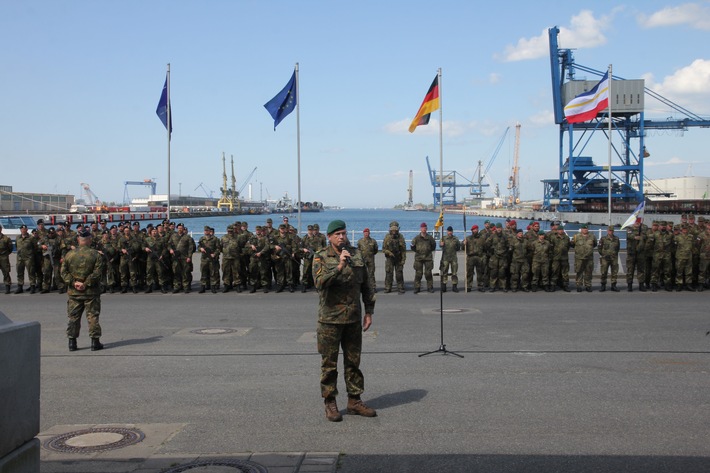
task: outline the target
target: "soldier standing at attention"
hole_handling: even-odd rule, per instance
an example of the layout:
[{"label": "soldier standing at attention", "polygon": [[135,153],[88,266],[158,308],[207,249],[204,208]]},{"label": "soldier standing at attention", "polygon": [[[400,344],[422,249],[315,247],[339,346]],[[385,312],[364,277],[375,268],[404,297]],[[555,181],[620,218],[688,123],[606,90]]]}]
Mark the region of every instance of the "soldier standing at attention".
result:
[{"label": "soldier standing at attention", "polygon": [[101,281],[104,264],[104,258],[95,250],[90,247],[92,240],[91,232],[83,229],[78,236],[78,248],[67,253],[61,268],[61,275],[68,288],[68,296],[67,311],[69,319],[67,332],[69,351],[77,351],[77,338],[80,332],[82,314],[85,310],[89,327],[89,333],[92,351],[101,350],[103,346],[100,341],[102,333],[99,318],[101,307]]},{"label": "soldier standing at attention", "polygon": [[204,226],[204,236],[199,239],[198,246],[199,251],[201,254],[201,259],[200,263],[201,277],[200,281],[201,285],[199,292],[200,294],[205,293],[207,287],[209,287],[212,293],[216,293],[219,283],[219,254],[221,246],[219,240],[214,236],[212,227]]},{"label": "soldier standing at attention", "polygon": [[654,235],[652,248],[653,258],[653,271],[651,279],[652,292],[656,292],[659,286],[659,282],[663,282],[666,291],[671,291],[673,288],[673,282],[671,278],[672,269],[671,260],[671,255],[674,237],[668,230],[667,222],[659,222],[660,230]]},{"label": "soldier standing at attention", "polygon": [[690,228],[688,224],[681,224],[681,233],[674,238],[675,244],[676,276],[675,285],[677,293],[684,289],[691,290],[692,280],[692,267],[693,249],[695,245],[697,238],[690,233]]},{"label": "soldier standing at attention", "polygon": [[486,247],[488,255],[489,275],[489,283],[490,285],[489,292],[494,292],[499,289],[506,291],[505,284],[506,265],[508,252],[508,242],[502,233],[502,225],[499,223],[491,227],[491,231],[490,235],[486,241]]},{"label": "soldier standing at attention", "polygon": [[357,246],[362,255],[365,262],[368,274],[368,278],[370,282],[373,293],[377,293],[375,278],[375,256],[378,252],[378,244],[376,240],[371,238],[369,228],[365,228],[363,231],[363,237],[357,242]]},{"label": "soldier standing at attention", "polygon": [[591,282],[594,264],[593,255],[593,250],[597,245],[597,240],[595,236],[589,233],[587,224],[583,224],[580,229],[580,233],[575,234],[571,242],[571,246],[575,249],[575,267],[577,292],[582,292],[583,288],[588,292],[592,292]]},{"label": "soldier standing at attention", "polygon": [[646,234],[644,227],[641,223],[641,219],[637,219],[633,225],[626,230],[626,244],[627,256],[626,260],[627,268],[626,274],[627,288],[628,292],[633,292],[633,282],[634,272],[636,273],[638,281],[639,289],[642,293],[646,291],[645,282],[645,271],[646,253],[645,249],[646,243]]},{"label": "soldier standing at attention", "polygon": [[383,252],[386,258],[385,265],[385,275],[384,292],[389,293],[392,289],[393,279],[396,279],[399,294],[405,294],[403,275],[403,268],[406,261],[406,244],[404,238],[399,232],[399,225],[397,221],[390,222],[389,233],[385,237],[383,243]]},{"label": "soldier standing at attention", "polygon": [[599,239],[598,250],[600,257],[600,262],[601,284],[600,292],[604,292],[606,289],[607,274],[611,266],[611,291],[618,292],[617,283],[617,278],[619,266],[618,263],[618,256],[620,248],[620,239],[614,233],[614,226],[609,226],[607,230],[607,235]]},{"label": "soldier standing at attention", "polygon": [[169,253],[171,254],[173,263],[173,276],[174,280],[173,289],[173,293],[176,293],[183,289],[185,293],[189,293],[191,289],[192,255],[194,252],[194,242],[190,236],[186,232],[184,225],[181,223],[177,225],[177,232],[173,233],[168,243]]},{"label": "soldier standing at attention", "polygon": [[9,257],[13,250],[12,240],[7,236],[2,233],[2,225],[0,225],[0,271],[2,273],[5,286],[5,294],[10,294],[11,286],[11,269]]},{"label": "soldier standing at attention", "polygon": [[474,274],[477,278],[477,287],[481,293],[484,289],[485,257],[485,252],[484,248],[485,240],[479,232],[479,225],[472,225],[471,229],[471,235],[467,236],[464,242],[464,247],[466,255],[466,292],[471,292],[473,285]]},{"label": "soldier standing at attention", "polygon": [[552,245],[552,257],[553,257],[551,273],[551,283],[554,290],[555,284],[559,284],[564,292],[570,292],[569,285],[569,258],[570,238],[566,235],[563,225],[558,225],[556,235],[551,237]]},{"label": "soldier standing at attention", "polygon": [[420,293],[421,287],[421,279],[423,274],[427,284],[427,292],[434,293],[432,272],[433,268],[433,252],[436,248],[436,242],[432,236],[428,233],[426,223],[420,224],[420,234],[414,237],[411,243],[411,250],[415,252],[414,268],[415,272],[414,283],[414,294]]},{"label": "soldier standing at attention", "polygon": [[305,293],[309,288],[313,287],[312,261],[315,253],[316,239],[314,235],[314,227],[310,223],[307,227],[307,235],[302,240],[302,246],[301,250],[303,255],[303,268],[301,281],[302,285],[301,292]]},{"label": "soldier standing at attention", "polygon": [[20,225],[21,234],[16,237],[16,262],[17,280],[18,286],[14,294],[23,294],[25,267],[27,270],[28,276],[30,283],[30,293],[35,294],[35,256],[37,245],[37,240],[29,233],[26,225]]},{"label": "soldier standing at attention", "polygon": [[[222,237],[220,242],[222,249],[222,273],[223,287],[222,292],[226,293],[233,288],[238,292],[242,292],[240,267],[241,263],[241,248],[239,247],[238,236],[241,230],[241,222],[227,225],[227,233]],[[237,229],[235,233],[235,224]]]},{"label": "soldier standing at attention", "polygon": [[551,244],[547,239],[544,233],[539,232],[536,240],[528,247],[532,252],[532,267],[531,290],[535,293],[540,286],[547,292],[551,292],[550,282],[549,267],[551,248]]},{"label": "soldier standing at attention", "polygon": [[440,265],[440,270],[442,281],[442,291],[446,292],[447,279],[449,268],[450,268],[452,275],[452,292],[458,292],[458,278],[457,274],[458,270],[458,258],[457,253],[460,249],[461,246],[460,241],[457,237],[453,235],[453,229],[450,225],[447,229],[447,233],[440,242],[440,246],[442,249],[442,257]]},{"label": "soldier standing at attention", "polygon": [[[376,417],[376,411],[365,404],[360,397],[364,390],[364,377],[359,367],[361,358],[362,342],[362,333],[371,327],[376,297],[372,291],[364,261],[360,251],[347,244],[346,223],[341,220],[334,220],[328,225],[327,232],[329,245],[317,253],[314,258],[313,269],[315,285],[320,297],[317,333],[318,350],[321,356],[321,394],[324,399],[326,419],[335,422],[343,420],[336,403],[337,390],[337,366],[339,349],[342,348],[344,376],[348,396],[347,413],[368,417]],[[366,311],[362,316],[362,303]]]},{"label": "soldier standing at attention", "polygon": [[511,262],[510,266],[511,280],[511,286],[512,292],[516,292],[522,290],[529,293],[529,288],[525,285],[528,278],[528,270],[527,261],[528,243],[524,240],[522,228],[516,230],[515,237],[509,240],[509,249]]}]

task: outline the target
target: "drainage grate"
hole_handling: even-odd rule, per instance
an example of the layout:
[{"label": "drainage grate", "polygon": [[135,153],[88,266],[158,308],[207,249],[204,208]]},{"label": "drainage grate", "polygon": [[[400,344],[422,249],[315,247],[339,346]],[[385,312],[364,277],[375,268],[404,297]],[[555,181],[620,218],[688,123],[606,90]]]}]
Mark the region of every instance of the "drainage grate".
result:
[{"label": "drainage grate", "polygon": [[191,330],[190,333],[201,335],[221,335],[235,333],[238,331],[234,329],[224,328],[204,328],[202,329]]},{"label": "drainage grate", "polygon": [[[192,463],[165,470],[160,473],[180,473],[195,469],[207,468],[215,466],[233,469],[238,472],[247,473],[268,473],[268,469],[261,465],[249,461],[233,460],[211,460]],[[203,471],[213,471],[207,469]]]},{"label": "drainage grate", "polygon": [[145,437],[144,433],[137,429],[131,429],[115,427],[98,427],[83,430],[75,431],[59,435],[49,439],[42,445],[47,449],[60,452],[71,453],[93,453],[117,449],[132,445],[141,442]]}]

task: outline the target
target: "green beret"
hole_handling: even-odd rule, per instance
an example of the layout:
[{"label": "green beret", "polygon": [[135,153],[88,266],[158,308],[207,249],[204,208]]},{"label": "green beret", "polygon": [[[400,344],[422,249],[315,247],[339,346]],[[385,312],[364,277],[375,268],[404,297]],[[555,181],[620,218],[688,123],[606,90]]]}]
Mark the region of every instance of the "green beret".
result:
[{"label": "green beret", "polygon": [[234,226],[231,224],[227,226],[227,230],[233,230]]},{"label": "green beret", "polygon": [[210,227],[208,226],[204,226],[204,231],[209,231],[210,229]]},{"label": "green beret", "polygon": [[346,228],[346,223],[342,220],[334,220],[329,223],[329,224],[327,228],[327,234],[329,235],[337,231],[342,230]]},{"label": "green beret", "polygon": [[495,224],[496,228],[502,228],[502,224],[499,222]]},{"label": "green beret", "polygon": [[588,229],[588,225],[586,224],[582,224],[580,227],[580,229]]},{"label": "green beret", "polygon": [[307,230],[312,230],[314,229],[313,225],[308,225],[307,228]]},{"label": "green beret", "polygon": [[287,225],[283,224],[280,224],[278,228],[280,230],[285,230],[287,229]]},{"label": "green beret", "polygon": [[319,230],[320,226],[319,228],[319,223],[318,225],[317,223],[313,225],[314,230]]}]

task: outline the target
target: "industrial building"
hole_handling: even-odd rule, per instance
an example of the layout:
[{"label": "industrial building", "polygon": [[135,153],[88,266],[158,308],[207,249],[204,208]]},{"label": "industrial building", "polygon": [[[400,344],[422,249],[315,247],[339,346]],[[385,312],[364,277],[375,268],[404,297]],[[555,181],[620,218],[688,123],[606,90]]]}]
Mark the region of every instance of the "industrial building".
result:
[{"label": "industrial building", "polygon": [[58,213],[67,212],[75,202],[75,195],[40,193],[32,193],[14,192],[12,186],[0,185],[0,213],[7,214],[30,213]]}]

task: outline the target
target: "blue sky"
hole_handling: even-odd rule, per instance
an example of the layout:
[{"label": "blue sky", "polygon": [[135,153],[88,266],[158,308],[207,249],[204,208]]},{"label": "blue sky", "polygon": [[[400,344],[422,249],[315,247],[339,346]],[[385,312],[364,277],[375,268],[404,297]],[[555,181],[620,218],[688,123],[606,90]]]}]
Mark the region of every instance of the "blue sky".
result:
[{"label": "blue sky", "polygon": [[[171,150],[171,193],[205,195],[200,184],[218,194],[222,175],[222,152],[234,157],[238,187],[255,166],[253,198],[278,198],[285,192],[297,196],[296,113],[287,116],[274,133],[272,119],[262,106],[288,82],[297,61],[300,71],[301,178],[303,200],[348,207],[387,207],[406,201],[409,169],[414,170],[414,201],[432,202],[425,155],[438,167],[438,111],[429,124],[410,134],[407,129],[439,67],[443,70],[442,90],[444,168],[472,178],[478,159],[487,164],[506,127],[521,123],[520,176],[522,199],[541,199],[543,179],[558,176],[558,129],[553,120],[547,27],[560,26],[560,46],[574,48],[577,63],[600,70],[613,63],[614,73],[626,78],[646,78],[646,85],[699,115],[710,116],[710,59],[706,50],[710,28],[710,2],[677,3],[650,0],[641,3],[524,1],[491,2],[441,1],[179,1],[70,1],[0,0],[0,64],[0,183],[23,192],[80,193],[83,181],[104,201],[122,201],[125,181],[156,178],[159,194],[167,191],[166,133],[155,112],[169,62],[171,66],[171,97],[174,129]],[[645,161],[647,177],[710,176],[707,129],[693,128],[687,131],[651,132],[645,141],[652,156]],[[505,192],[514,149],[512,128],[488,175]],[[647,99],[646,119],[680,118],[668,109]],[[146,195],[144,188],[129,188],[132,198]]]}]

